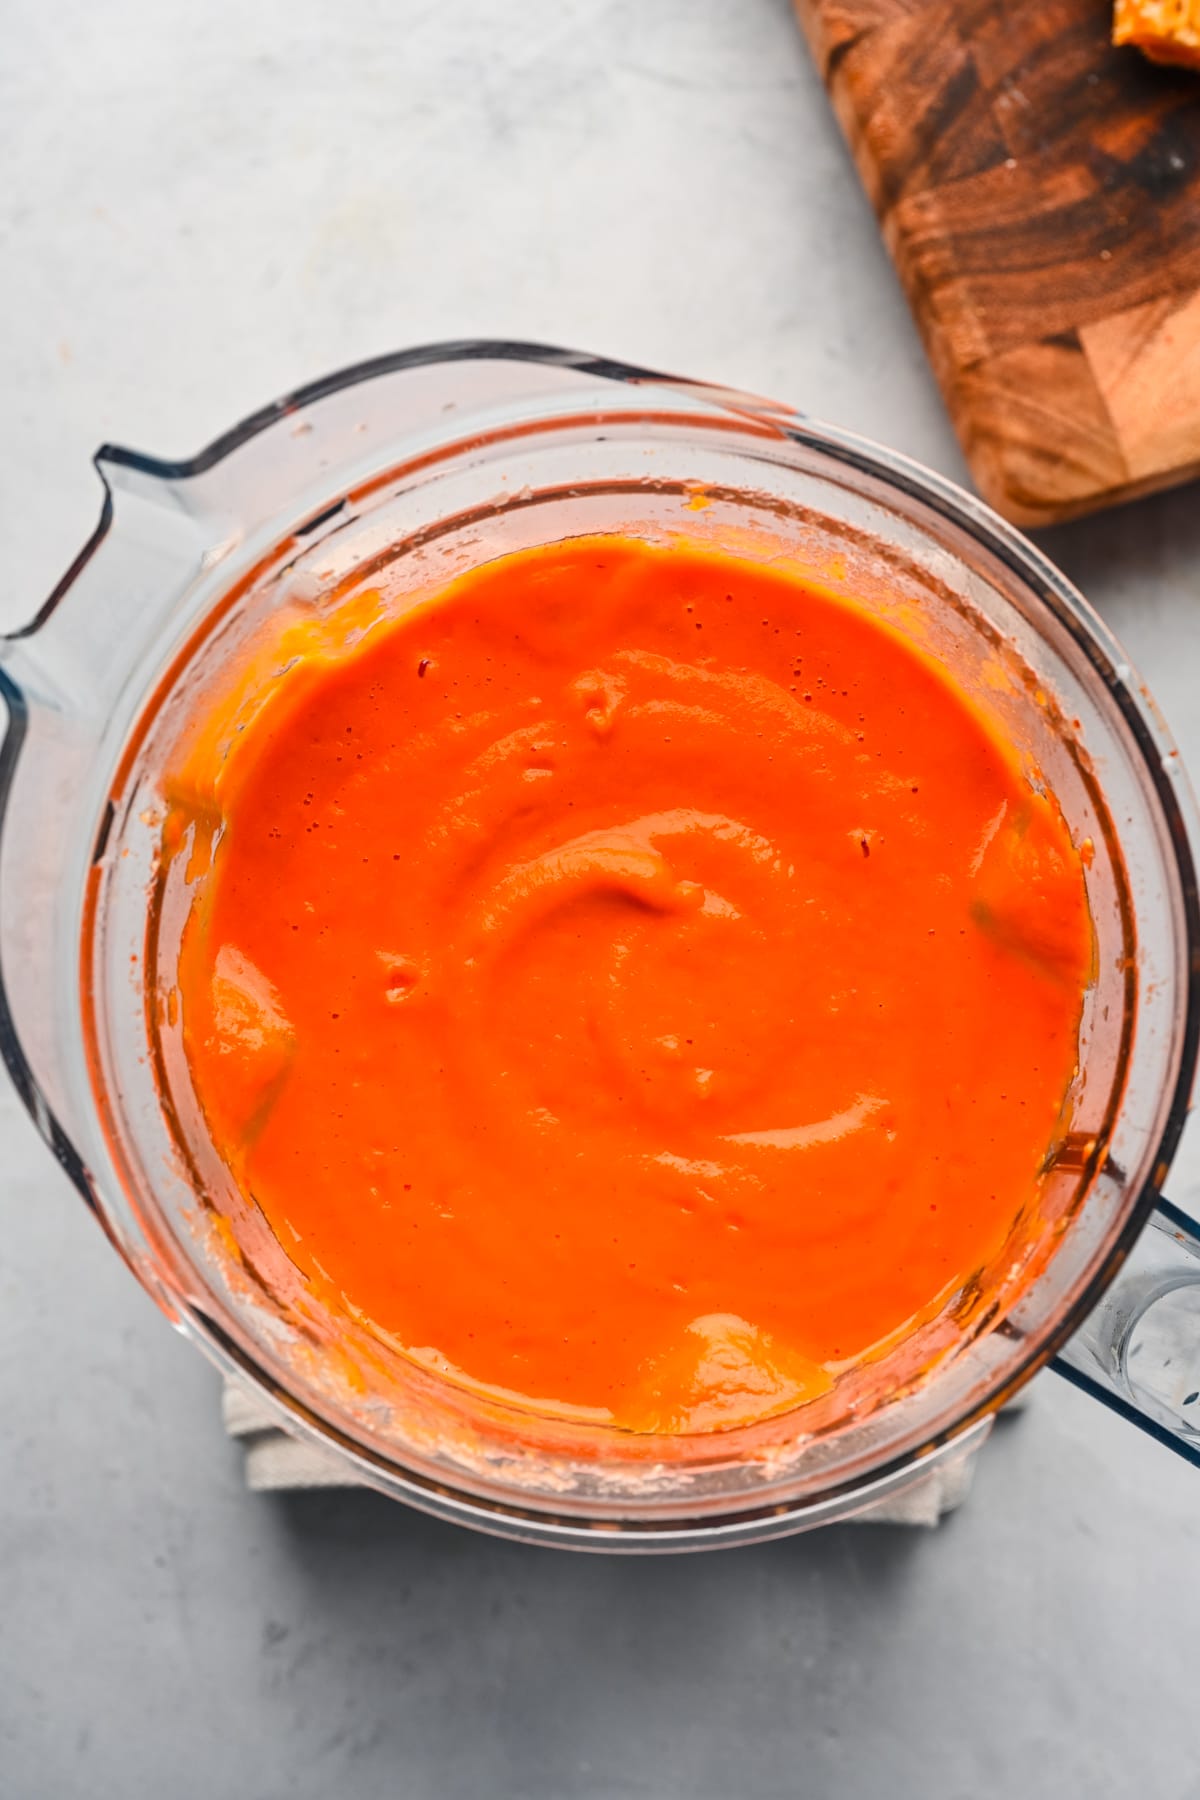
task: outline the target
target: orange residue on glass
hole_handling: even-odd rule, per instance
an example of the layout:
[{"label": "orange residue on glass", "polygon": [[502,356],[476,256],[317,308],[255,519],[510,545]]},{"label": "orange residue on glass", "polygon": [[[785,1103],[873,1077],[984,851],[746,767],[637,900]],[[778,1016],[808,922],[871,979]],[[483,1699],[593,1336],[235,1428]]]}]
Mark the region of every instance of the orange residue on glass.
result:
[{"label": "orange residue on glass", "polygon": [[[280,680],[269,705],[244,704],[245,729],[196,734],[194,758],[221,738],[221,772],[192,770],[197,812],[222,819],[184,938],[177,977],[187,1057],[214,1143],[301,1270],[421,1361],[492,1389],[640,1430],[708,1430],[777,1411],[830,1390],[840,1371],[937,1309],[997,1255],[1036,1191],[1075,1068],[1092,941],[1080,859],[1054,800],[1030,786],[1013,751],[942,666],[849,600],[816,591],[782,569],[703,550],[605,536],[515,553],[472,571],[425,605]],[[176,782],[175,840],[191,778]]]}]

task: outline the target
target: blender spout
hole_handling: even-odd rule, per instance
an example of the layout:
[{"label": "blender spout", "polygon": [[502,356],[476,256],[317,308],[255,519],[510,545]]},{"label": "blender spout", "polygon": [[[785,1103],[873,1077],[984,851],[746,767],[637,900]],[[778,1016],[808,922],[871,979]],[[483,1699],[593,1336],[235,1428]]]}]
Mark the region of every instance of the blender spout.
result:
[{"label": "blender spout", "polygon": [[93,531],[45,600],[25,623],[0,639],[0,667],[4,672],[10,713],[15,690],[26,703],[105,717],[126,677],[130,656],[135,656],[207,565],[206,553],[217,539],[227,545],[232,535],[229,522],[201,514],[181,496],[178,485],[147,461],[107,446],[94,459],[103,490],[99,516]]},{"label": "blender spout", "polygon": [[23,625],[6,634],[0,634],[0,667],[4,667],[14,653],[14,646],[38,633],[57,609],[59,604],[74,585],[93,555],[107,535],[112,522],[113,510],[111,489],[102,474],[104,493],[100,517],[94,530],[63,575],[34,615]]}]

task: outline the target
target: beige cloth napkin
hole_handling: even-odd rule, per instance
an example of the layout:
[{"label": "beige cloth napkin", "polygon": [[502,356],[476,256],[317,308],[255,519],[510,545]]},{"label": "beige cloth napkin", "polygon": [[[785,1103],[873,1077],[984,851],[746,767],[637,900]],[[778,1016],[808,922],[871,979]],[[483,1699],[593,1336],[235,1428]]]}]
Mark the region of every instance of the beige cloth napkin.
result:
[{"label": "beige cloth napkin", "polygon": [[[367,1485],[349,1462],[295,1437],[280,1427],[252,1391],[230,1379],[223,1390],[223,1420],[227,1433],[242,1445],[246,1486],[256,1491],[350,1488]],[[932,1527],[965,1501],[971,1486],[976,1460],[985,1437],[957,1456],[946,1459],[904,1491],[889,1496],[857,1516],[855,1522]]]}]

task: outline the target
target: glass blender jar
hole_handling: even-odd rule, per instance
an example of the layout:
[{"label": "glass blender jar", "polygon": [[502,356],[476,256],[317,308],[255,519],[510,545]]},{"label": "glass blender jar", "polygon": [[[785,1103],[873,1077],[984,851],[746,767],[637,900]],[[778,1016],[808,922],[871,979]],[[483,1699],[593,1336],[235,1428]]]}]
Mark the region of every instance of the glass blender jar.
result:
[{"label": "glass blender jar", "polygon": [[[253,415],[188,462],[165,463],[108,445],[96,456],[105,496],[97,530],[35,619],[0,644],[8,727],[0,754],[0,1049],[41,1134],[145,1289],[222,1370],[251,1383],[284,1425],[349,1459],[369,1484],[442,1516],[525,1539],[599,1549],[656,1550],[755,1541],[851,1515],[912,1482],[983,1434],[1001,1403],[1046,1362],[1199,1463],[1200,1431],[1189,1416],[1200,1384],[1200,1230],[1161,1196],[1191,1092],[1200,1026],[1200,925],[1191,801],[1178,755],[1119,648],[1083,600],[1033,547],[973,498],[910,462],[759,399],[547,347],[481,342],[423,348],[345,370]],[[323,1308],[216,1156],[190,1088],[177,1024],[162,1001],[187,907],[178,866],[161,858],[164,771],[222,669],[268,642],[282,615],[319,607],[332,588],[385,565],[401,587],[451,576],[502,551],[595,531],[667,532],[687,530],[779,555],[910,628],[979,693],[1054,791],[1076,843],[1090,840],[1086,876],[1097,950],[1068,1129],[1047,1162],[1031,1281],[959,1296],[937,1339],[899,1347],[818,1415],[806,1409],[728,1431],[657,1438],[520,1410],[404,1357]]]}]

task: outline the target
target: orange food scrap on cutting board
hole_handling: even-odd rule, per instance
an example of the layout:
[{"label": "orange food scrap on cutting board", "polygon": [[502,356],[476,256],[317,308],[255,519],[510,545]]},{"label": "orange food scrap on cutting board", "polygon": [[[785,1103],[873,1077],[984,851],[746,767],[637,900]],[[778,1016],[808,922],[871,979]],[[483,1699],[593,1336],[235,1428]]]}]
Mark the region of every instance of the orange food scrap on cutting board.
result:
[{"label": "orange food scrap on cutting board", "polygon": [[1200,0],[1115,0],[1113,40],[1117,45],[1127,44],[1135,46],[1153,61],[1200,69]]}]

